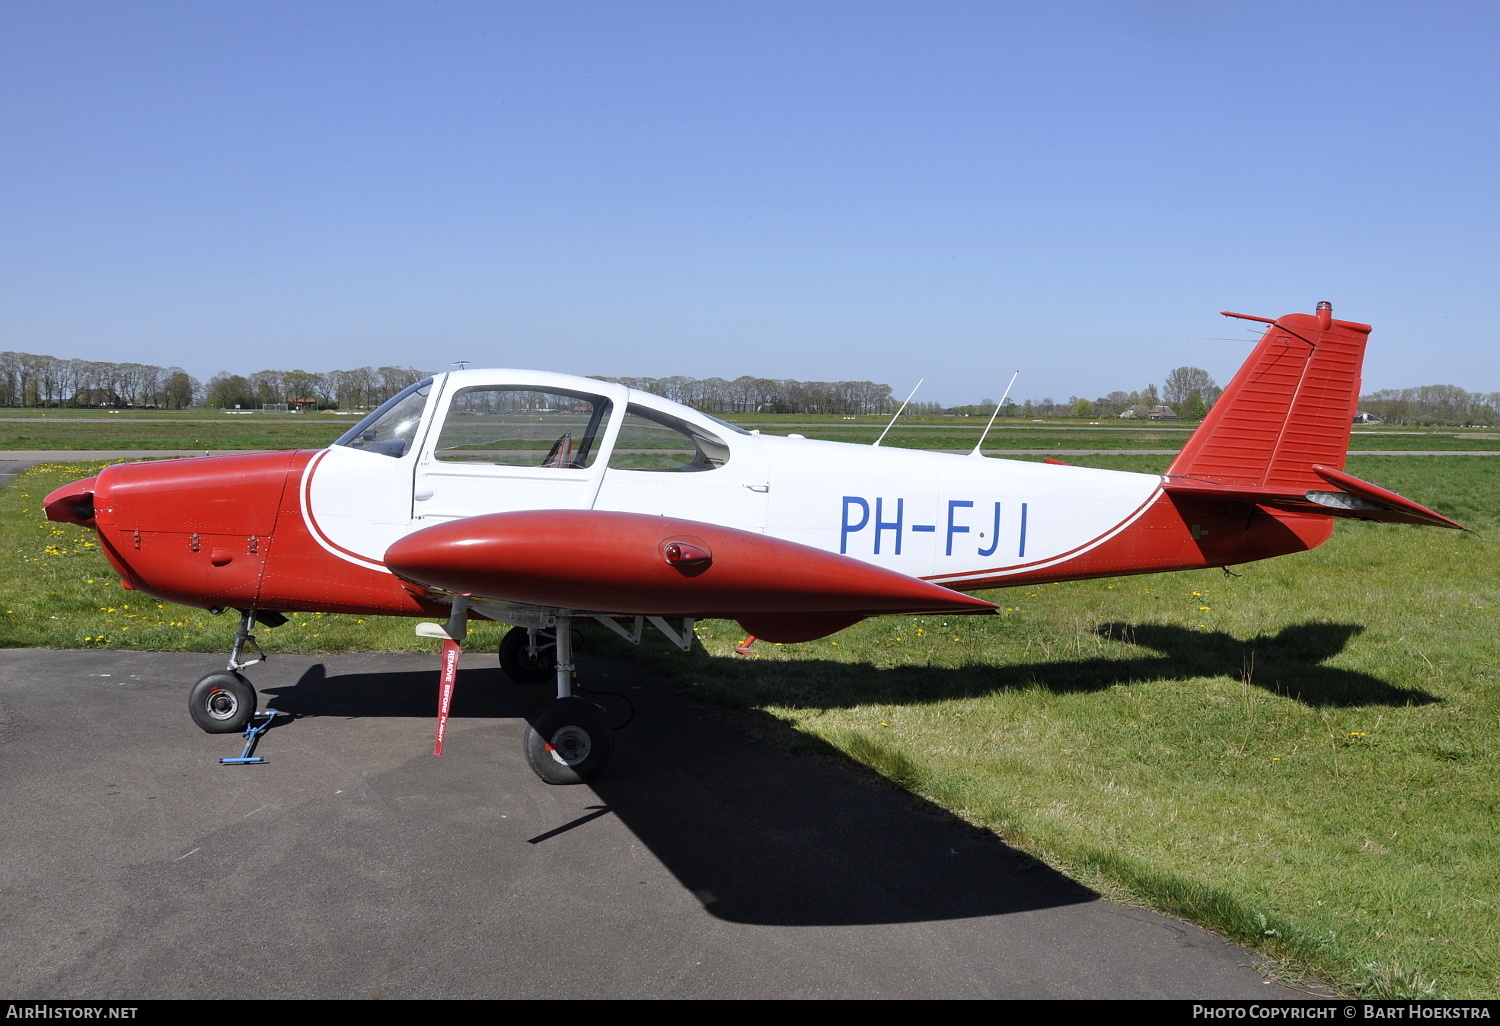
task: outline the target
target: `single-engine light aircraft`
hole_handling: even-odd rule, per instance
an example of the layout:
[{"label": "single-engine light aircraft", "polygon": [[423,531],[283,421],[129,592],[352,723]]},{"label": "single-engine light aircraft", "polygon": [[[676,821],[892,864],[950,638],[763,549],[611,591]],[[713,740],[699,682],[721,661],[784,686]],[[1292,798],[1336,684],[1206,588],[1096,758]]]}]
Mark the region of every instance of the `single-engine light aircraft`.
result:
[{"label": "single-engine light aircraft", "polygon": [[1460,528],[1437,512],[1343,472],[1369,325],[1333,319],[1330,303],[1273,320],[1228,313],[1267,324],[1259,343],[1165,474],[1139,474],[970,456],[761,435],[653,395],[585,377],[524,370],[461,370],[432,376],[399,393],[325,449],[112,465],[45,498],[47,517],[92,528],[124,587],[180,604],[241,613],[227,668],[199,680],[188,697],[192,718],[207,732],[240,732],[254,717],[258,694],[242,674],[256,623],[275,627],[289,610],[441,618],[416,632],[443,641],[435,754],[440,754],[459,653],[471,616],[512,624],[499,649],[500,668],[514,681],[556,680],[556,698],[529,719],[524,744],[530,767],[550,784],[586,782],[605,768],[614,745],[600,708],[574,693],[573,621],[591,619],[637,643],[647,621],[688,651],[696,618],[727,618],[772,643],[813,641],[877,614],[990,614],[996,606],[966,591],[1229,565],[1312,549],[1330,537],[1335,517]]}]

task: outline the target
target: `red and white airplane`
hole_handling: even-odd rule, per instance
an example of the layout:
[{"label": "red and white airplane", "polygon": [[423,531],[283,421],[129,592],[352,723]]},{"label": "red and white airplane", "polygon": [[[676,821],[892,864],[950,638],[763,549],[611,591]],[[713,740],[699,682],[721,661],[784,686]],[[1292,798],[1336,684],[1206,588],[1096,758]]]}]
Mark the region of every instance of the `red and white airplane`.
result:
[{"label": "red and white airplane", "polygon": [[176,603],[242,613],[227,669],[197,682],[188,701],[194,720],[208,732],[239,732],[253,719],[258,695],[241,673],[256,621],[274,627],[291,610],[445,618],[416,631],[444,641],[436,753],[440,753],[459,649],[471,616],[513,624],[500,649],[501,666],[513,680],[556,680],[557,698],[529,720],[525,743],[529,764],[548,783],[581,783],[602,771],[612,751],[612,732],[599,708],[573,693],[572,621],[592,618],[635,642],[648,620],[687,651],[695,618],[727,618],[769,641],[798,642],[824,637],[872,615],[992,613],[994,605],[964,592],[1068,580],[1224,566],[1312,549],[1329,538],[1336,517],[1459,528],[1440,514],[1343,472],[1369,325],[1333,319],[1329,303],[1270,321],[1257,346],[1164,476],[761,435],[647,393],[583,377],[523,370],[464,370],[429,377],[394,397],[326,449],[114,465],[54,492],[44,500],[49,519],[92,527],[124,586]]}]

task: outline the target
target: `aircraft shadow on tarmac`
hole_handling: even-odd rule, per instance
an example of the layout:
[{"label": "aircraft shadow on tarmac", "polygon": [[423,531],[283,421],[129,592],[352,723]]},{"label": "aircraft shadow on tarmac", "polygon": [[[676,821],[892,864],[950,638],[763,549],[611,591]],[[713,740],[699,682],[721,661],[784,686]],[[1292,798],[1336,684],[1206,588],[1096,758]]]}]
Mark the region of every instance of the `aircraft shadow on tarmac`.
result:
[{"label": "aircraft shadow on tarmac", "polygon": [[[588,824],[610,813],[617,817],[713,916],[728,921],[764,925],[839,926],[961,919],[1056,907],[1094,900],[1095,893],[930,803],[878,781],[829,747],[824,758],[793,757],[781,745],[752,743],[747,738],[789,728],[765,714],[700,708],[644,670],[610,661],[583,660],[583,678],[616,689],[638,708],[632,724],[619,734],[613,763],[591,789],[598,797],[581,816],[575,810],[527,840],[537,848],[596,844]],[[435,710],[437,673],[421,672],[331,674],[315,664],[294,687],[265,687],[275,708],[294,717],[431,717]],[[511,684],[495,670],[461,670],[452,706],[454,717],[524,717],[549,699],[548,686]],[[566,795],[534,779],[518,758],[496,763],[518,776],[507,784]],[[620,699],[603,696],[613,719],[621,719]]]},{"label": "aircraft shadow on tarmac", "polygon": [[[328,675],[324,663],[313,664],[291,687],[268,687],[261,689],[264,694],[275,696],[272,704],[276,710],[291,717],[318,716],[354,718],[377,717],[435,717],[437,696],[437,660],[430,671]],[[450,714],[455,718],[513,718],[528,715],[549,693],[546,687],[514,684],[504,679],[497,666],[492,669],[459,669]]]}]

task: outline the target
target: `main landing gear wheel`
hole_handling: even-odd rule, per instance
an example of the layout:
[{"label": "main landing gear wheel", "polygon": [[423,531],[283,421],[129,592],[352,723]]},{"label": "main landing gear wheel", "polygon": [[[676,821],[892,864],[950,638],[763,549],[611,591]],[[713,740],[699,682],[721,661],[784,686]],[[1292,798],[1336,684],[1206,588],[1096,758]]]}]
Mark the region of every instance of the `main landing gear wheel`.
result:
[{"label": "main landing gear wheel", "polygon": [[555,663],[555,642],[542,632],[537,631],[537,650],[534,656],[530,653],[530,641],[528,629],[514,626],[504,637],[499,648],[499,660],[502,671],[512,682],[528,684],[539,683],[553,678]]},{"label": "main landing gear wheel", "polygon": [[551,702],[530,719],[524,733],[524,748],[528,763],[537,776],[549,784],[580,784],[591,780],[605,769],[613,753],[614,736],[602,711],[590,702],[579,697],[568,697]]},{"label": "main landing gear wheel", "polygon": [[209,675],[198,681],[190,691],[188,704],[191,717],[202,730],[209,733],[237,733],[244,730],[256,712],[258,696],[253,686],[241,675],[234,672],[222,671]]}]

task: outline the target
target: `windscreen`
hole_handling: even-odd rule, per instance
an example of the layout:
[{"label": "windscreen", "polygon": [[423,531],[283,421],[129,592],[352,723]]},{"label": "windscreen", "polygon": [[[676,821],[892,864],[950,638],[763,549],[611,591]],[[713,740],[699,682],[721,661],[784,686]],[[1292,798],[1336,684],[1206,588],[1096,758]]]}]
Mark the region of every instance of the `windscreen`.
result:
[{"label": "windscreen", "polygon": [[433,379],[428,377],[401,391],[362,420],[332,444],[397,458],[404,456],[411,448],[430,394]]}]

